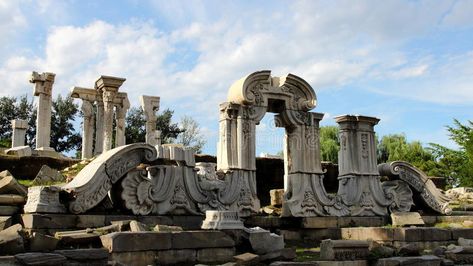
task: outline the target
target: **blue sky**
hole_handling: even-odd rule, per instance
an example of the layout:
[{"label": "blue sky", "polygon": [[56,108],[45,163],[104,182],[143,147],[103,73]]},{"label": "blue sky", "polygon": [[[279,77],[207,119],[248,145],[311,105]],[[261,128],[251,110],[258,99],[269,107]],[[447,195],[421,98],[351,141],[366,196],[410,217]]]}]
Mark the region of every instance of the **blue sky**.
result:
[{"label": "blue sky", "polygon": [[[405,133],[409,140],[419,140],[424,143],[434,142],[453,147],[445,129],[456,118],[463,122],[473,119],[473,1],[226,1],[144,1],[133,0],[111,1],[65,1],[0,0],[0,96],[32,94],[32,86],[28,82],[28,75],[33,70],[57,73],[53,94],[67,94],[71,86],[91,87],[99,75],[112,75],[128,78],[120,90],[128,93],[132,105],[137,106],[141,94],[161,96],[161,110],[168,107],[175,110],[176,122],[182,115],[189,115],[199,122],[207,139],[204,153],[215,154],[218,132],[218,104],[226,100],[227,90],[234,81],[257,70],[270,69],[276,77],[292,73],[305,79],[313,86],[318,98],[317,107],[312,111],[327,113],[321,125],[335,125],[333,117],[342,114],[360,114],[374,116],[382,119],[376,129],[379,135]],[[282,149],[283,131],[272,126],[272,115],[268,113],[257,130],[257,152],[275,153]]]}]

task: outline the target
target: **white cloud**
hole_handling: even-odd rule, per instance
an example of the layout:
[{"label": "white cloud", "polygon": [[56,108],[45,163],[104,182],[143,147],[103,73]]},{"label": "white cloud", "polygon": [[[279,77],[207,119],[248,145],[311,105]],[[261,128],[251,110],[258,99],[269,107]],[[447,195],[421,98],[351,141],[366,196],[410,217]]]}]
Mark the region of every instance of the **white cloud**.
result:
[{"label": "white cloud", "polygon": [[467,0],[459,0],[461,1],[456,1],[450,11],[445,16],[443,20],[443,25],[450,27],[469,27],[473,26],[473,1]]},{"label": "white cloud", "polygon": [[0,47],[3,49],[10,47],[14,45],[11,41],[12,36],[18,33],[19,30],[27,26],[27,22],[26,18],[19,7],[23,4],[19,1],[6,1],[0,1]]}]

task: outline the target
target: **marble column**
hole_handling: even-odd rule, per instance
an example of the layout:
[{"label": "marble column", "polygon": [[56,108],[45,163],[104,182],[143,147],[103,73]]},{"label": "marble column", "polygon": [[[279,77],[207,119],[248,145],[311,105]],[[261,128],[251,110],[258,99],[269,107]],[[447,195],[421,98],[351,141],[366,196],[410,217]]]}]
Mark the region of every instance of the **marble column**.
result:
[{"label": "marble column", "polygon": [[13,131],[12,136],[12,147],[24,146],[25,142],[25,138],[27,127],[28,129],[28,124],[26,120],[19,119],[11,120],[11,122]]},{"label": "marble column", "polygon": [[93,103],[87,100],[83,100],[81,109],[83,114],[83,119],[82,142],[82,159],[87,159],[93,157],[93,141],[94,125],[95,121],[94,116]]},{"label": "marble column", "polygon": [[117,94],[119,88],[123,83],[127,79],[107,76],[102,76],[96,81],[95,86],[97,90],[102,93],[102,97],[104,106],[103,121],[103,152],[109,151],[112,147],[113,135],[113,119],[114,103],[114,99]]},{"label": "marble column", "polygon": [[126,114],[130,106],[130,105],[127,98],[126,97],[126,102],[121,105],[117,105],[116,108],[116,128],[115,147],[117,147],[122,146],[126,144],[125,133],[125,122]]},{"label": "marble column", "polygon": [[159,109],[160,97],[156,96],[150,96],[142,95],[140,98],[141,106],[144,112],[146,123],[146,133],[145,142],[153,146],[161,144],[160,135],[161,132],[156,129],[157,117],[156,113]]},{"label": "marble column", "polygon": [[50,138],[51,122],[52,92],[52,88],[55,78],[55,74],[46,72],[40,74],[33,71],[29,82],[34,84],[34,95],[39,97],[38,105],[37,109],[36,132],[36,148],[42,150],[53,150],[50,147]]},{"label": "marble column", "polygon": [[104,113],[104,105],[103,101],[97,101],[96,104],[96,109],[97,107],[96,114],[96,123],[95,138],[95,142],[94,155],[102,154],[103,150],[103,135],[104,129],[103,125]]},{"label": "marble column", "polygon": [[339,189],[337,194],[342,198],[344,203],[350,207],[351,216],[365,216],[386,215],[389,202],[386,197],[381,186],[380,178],[377,166],[376,145],[374,127],[380,120],[373,117],[354,115],[343,115],[335,118],[340,128],[339,136],[340,142],[340,148],[338,161],[339,165]]}]

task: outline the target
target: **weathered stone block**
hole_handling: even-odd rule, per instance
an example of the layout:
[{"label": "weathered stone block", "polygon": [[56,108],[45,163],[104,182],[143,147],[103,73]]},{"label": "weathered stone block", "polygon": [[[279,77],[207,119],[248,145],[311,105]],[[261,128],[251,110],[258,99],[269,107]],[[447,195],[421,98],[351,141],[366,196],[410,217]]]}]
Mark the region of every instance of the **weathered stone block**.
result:
[{"label": "weathered stone block", "polygon": [[259,255],[247,252],[247,253],[240,254],[233,257],[237,264],[238,265],[253,265],[257,264],[260,260],[259,257],[260,257]]},{"label": "weathered stone block", "polygon": [[106,215],[77,215],[77,222],[76,227],[80,229],[87,228],[92,228],[101,227],[106,225],[105,220]]},{"label": "weathered stone block", "polygon": [[2,230],[6,229],[6,228],[11,226],[11,216],[0,216],[0,230]]},{"label": "weathered stone block", "polygon": [[[101,236],[100,238],[103,246],[109,250],[109,252],[124,252],[137,251],[160,250],[169,249],[173,246],[174,240],[172,233],[150,232],[117,232]],[[178,240],[185,243],[185,239]],[[189,240],[193,242],[197,240]],[[218,242],[218,239],[213,241]]]},{"label": "weathered stone block", "polygon": [[27,228],[42,229],[61,229],[76,228],[77,215],[59,214],[23,214],[21,217],[23,225]]},{"label": "weathered stone block", "polygon": [[15,214],[19,212],[20,210],[20,208],[16,206],[0,206],[0,215],[3,216],[10,216]]},{"label": "weathered stone block", "polygon": [[418,212],[392,212],[391,215],[392,225],[395,226],[400,226],[421,225],[425,225],[425,224],[422,218]]},{"label": "weathered stone block", "polygon": [[156,261],[159,265],[165,265],[182,263],[186,263],[195,262],[196,260],[196,250],[190,249],[173,249],[171,250],[162,250],[157,252],[157,256]]},{"label": "weathered stone block", "polygon": [[18,183],[8,170],[6,170],[0,173],[0,194],[15,194],[25,196],[27,196],[27,191],[25,187]]},{"label": "weathered stone block", "polygon": [[159,251],[136,251],[132,252],[112,252],[110,255],[110,260],[117,262],[115,263],[120,263],[120,265],[156,265],[156,261],[157,253]]},{"label": "weathered stone block", "polygon": [[271,191],[270,189],[270,193],[271,205],[274,206],[282,206],[284,199],[284,189],[272,189]]},{"label": "weathered stone block", "polygon": [[243,222],[239,220],[238,212],[230,211],[206,211],[206,218],[203,222],[201,228],[202,229],[222,230],[227,229],[244,229]]},{"label": "weathered stone block", "polygon": [[284,237],[269,232],[269,231],[257,227],[255,228],[251,228],[249,234],[249,241],[254,252],[259,255],[268,253],[274,251],[280,250],[284,248]]},{"label": "weathered stone block", "polygon": [[65,178],[58,170],[50,168],[48,165],[43,165],[33,181],[32,184],[36,186],[45,185],[51,185],[52,183],[65,182]]},{"label": "weathered stone block", "polygon": [[59,254],[69,259],[79,261],[95,260],[99,260],[108,259],[109,255],[107,250],[102,248],[92,248],[88,249],[78,249],[60,250],[56,250],[53,252]]},{"label": "weathered stone block", "polygon": [[278,250],[267,253],[260,256],[260,260],[265,262],[279,260],[292,260],[296,258],[296,250],[293,248],[284,248],[279,250]]},{"label": "weathered stone block", "polygon": [[15,255],[15,258],[23,264],[26,265],[61,265],[66,262],[66,258],[63,256],[59,254],[53,253],[46,253],[32,252],[30,253],[23,253]]},{"label": "weathered stone block", "polygon": [[26,202],[26,198],[24,196],[12,194],[0,194],[0,205],[14,205],[14,206],[18,205],[22,205]]},{"label": "weathered stone block", "polygon": [[369,253],[369,242],[361,240],[323,240],[320,247],[320,258],[323,260],[350,260],[363,259],[368,257]]},{"label": "weathered stone block", "polygon": [[473,239],[468,239],[460,237],[459,239],[458,237],[458,245],[461,246],[473,246]]},{"label": "weathered stone block", "polygon": [[384,226],[387,222],[385,218],[383,217],[374,216],[362,217],[353,217],[347,216],[349,217],[338,217],[338,227],[342,228],[347,227],[377,227]]},{"label": "weathered stone block", "polygon": [[59,241],[59,239],[46,235],[36,232],[32,234],[32,235],[29,242],[29,250],[35,252],[50,251],[55,250]]},{"label": "weathered stone block", "polygon": [[178,226],[174,226],[164,225],[157,224],[154,228],[153,231],[160,232],[170,232],[183,231],[182,227]]},{"label": "weathered stone block", "polygon": [[205,249],[201,249],[197,250],[197,261],[201,263],[206,263],[225,262],[232,261],[233,257],[235,254],[235,248],[207,248]]},{"label": "weathered stone block", "polygon": [[4,230],[0,231],[0,254],[16,254],[24,251],[24,243],[22,235],[21,236],[22,227],[19,223],[9,227]]},{"label": "weathered stone block", "polygon": [[473,239],[473,228],[464,229],[460,228],[453,228],[455,229],[450,229],[452,236],[452,240],[456,240],[460,238],[461,237],[471,239]]},{"label": "weathered stone block", "polygon": [[341,228],[341,238],[348,240],[364,240],[385,241],[392,241],[394,233],[392,228],[370,227],[361,227],[359,228]]},{"label": "weathered stone block", "polygon": [[64,205],[59,202],[59,192],[62,190],[58,187],[50,186],[36,186],[28,188],[28,199],[26,204],[24,207],[24,213],[65,213],[66,211]]},{"label": "weathered stone block", "polygon": [[331,216],[333,217],[306,217],[302,219],[302,227],[305,228],[337,228],[338,226],[338,217]]},{"label": "weathered stone block", "polygon": [[405,257],[395,257],[379,259],[376,264],[378,266],[387,266],[408,265],[413,265],[434,266],[440,266],[441,264],[441,259],[435,256],[431,255],[423,255],[425,256]]},{"label": "weathered stone block", "polygon": [[148,228],[148,226],[140,222],[133,220],[131,221],[130,222],[130,228],[131,232],[142,232],[149,231]]},{"label": "weathered stone block", "polygon": [[27,146],[16,146],[18,147],[13,147],[9,149],[4,152],[8,155],[11,155],[21,157],[32,156],[32,151],[31,147]]},{"label": "weathered stone block", "polygon": [[233,239],[225,233],[218,231],[184,231],[180,232],[172,232],[172,249],[184,249],[207,248],[231,247],[235,247],[235,243]]}]

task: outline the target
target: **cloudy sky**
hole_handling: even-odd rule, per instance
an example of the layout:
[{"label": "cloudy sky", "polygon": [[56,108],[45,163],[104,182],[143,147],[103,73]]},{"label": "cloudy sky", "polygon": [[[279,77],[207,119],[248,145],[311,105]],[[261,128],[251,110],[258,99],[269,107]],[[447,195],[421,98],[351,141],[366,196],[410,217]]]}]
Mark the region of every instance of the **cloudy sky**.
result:
[{"label": "cloudy sky", "polygon": [[[104,1],[66,0],[62,1],[0,0],[0,96],[32,94],[32,85],[27,82],[31,70],[55,72],[57,77],[52,93],[66,95],[71,86],[91,87],[99,75],[112,75],[127,78],[121,90],[127,92],[133,105],[139,105],[138,97],[143,94],[161,96],[161,107],[174,109],[177,122],[182,115],[190,115],[199,122],[208,140],[204,152],[214,154],[218,135],[218,103],[225,101],[228,88],[236,80],[257,70],[270,69],[276,77],[291,73],[306,79],[317,93],[318,103],[314,111],[327,113],[322,125],[334,125],[333,117],[342,114],[359,114],[375,116],[382,120],[376,128],[379,134],[405,133],[409,140],[419,140],[425,143],[434,142],[453,147],[444,128],[456,118],[464,122],[473,118],[473,1],[283,1],[170,1],[136,0]],[[258,128],[257,152],[275,153],[281,149],[283,132],[272,125],[272,115],[268,113]]]}]

